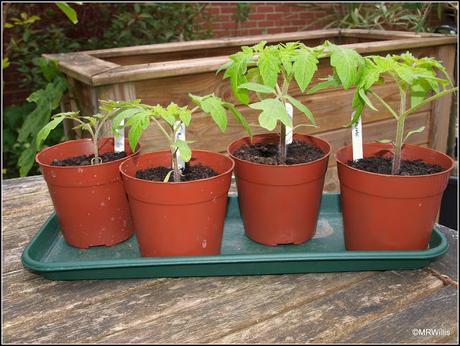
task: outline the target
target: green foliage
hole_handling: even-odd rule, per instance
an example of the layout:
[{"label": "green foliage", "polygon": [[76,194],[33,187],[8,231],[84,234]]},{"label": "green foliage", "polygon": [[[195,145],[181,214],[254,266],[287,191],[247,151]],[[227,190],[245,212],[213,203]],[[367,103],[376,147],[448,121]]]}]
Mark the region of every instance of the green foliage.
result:
[{"label": "green foliage", "polygon": [[[197,23],[196,18],[204,15],[203,10],[207,4],[189,3],[103,4],[85,4],[81,6],[73,6],[80,3],[55,3],[57,5],[9,3],[4,6],[4,56],[2,62],[2,69],[13,69],[19,73],[20,86],[35,90],[28,102],[18,106],[6,107],[3,112],[14,118],[14,128],[4,125],[3,135],[16,142],[4,148],[4,177],[32,174],[38,174],[38,166],[33,162],[36,151],[36,134],[40,128],[46,124],[57,110],[63,94],[67,88],[66,78],[57,72],[56,66],[40,57],[44,53],[63,53],[72,51],[97,49],[185,40],[209,37],[210,32],[202,29]],[[63,129],[59,125],[46,140],[45,145],[55,144],[63,139]],[[73,25],[70,20],[74,21],[79,18],[79,25]],[[28,111],[22,114],[19,109]]]},{"label": "green foliage", "polygon": [[250,5],[251,4],[238,2],[236,5],[236,11],[233,17],[233,18],[237,23],[241,23],[246,22],[248,18],[251,11]]},{"label": "green foliage", "polygon": [[377,3],[352,2],[348,3],[322,4],[307,4],[325,13],[318,19],[313,21],[302,29],[307,29],[313,26],[321,25],[323,29],[333,28],[352,29],[397,30],[421,32],[431,32],[435,29],[429,25],[429,21],[430,15],[437,13],[438,18],[441,19],[443,10],[448,7],[453,7],[454,2],[441,2],[437,3],[431,2],[413,2],[399,3],[379,2]]},{"label": "green foliage", "polygon": [[[42,59],[39,64],[48,83],[45,87],[36,91],[29,96],[27,100],[26,106],[17,108],[13,107],[9,113],[7,108],[7,113],[16,115],[15,109],[26,109],[30,111],[16,118],[14,122],[15,130],[12,134],[7,134],[10,130],[5,128],[3,134],[10,138],[15,138],[16,143],[13,147],[16,154],[20,151],[19,157],[15,166],[19,169],[19,176],[26,176],[33,167],[35,163],[34,159],[36,152],[41,149],[35,146],[36,139],[39,129],[49,121],[52,115],[59,106],[61,98],[67,89],[67,81],[64,75],[60,73],[55,62]],[[57,137],[56,135],[53,141],[49,141],[54,144],[62,138],[62,130]],[[14,168],[7,166],[11,173],[15,172]],[[37,172],[37,168],[34,168],[33,172]],[[17,133],[16,137],[14,132]]]},{"label": "green foliage", "polygon": [[[322,46],[311,48],[299,42],[291,42],[282,44],[267,46],[265,40],[252,47],[242,47],[241,51],[230,56],[230,62],[220,68],[225,70],[224,78],[229,78],[233,93],[242,103],[249,104],[249,91],[255,92],[260,101],[248,106],[262,111],[259,117],[259,125],[270,131],[274,130],[279,120],[285,126],[292,127],[292,121],[288,116],[284,104],[287,100],[306,115],[308,119],[314,123],[313,115],[304,104],[288,95],[289,84],[294,80],[301,91],[305,91],[317,69],[318,60],[324,50]],[[282,86],[278,85],[281,80]]]},{"label": "green foliage", "polygon": [[61,2],[57,2],[56,5],[67,17],[73,24],[77,24],[78,22],[77,14],[75,10],[69,5],[67,3]]},{"label": "green foliage", "polygon": [[191,158],[192,152],[190,146],[191,141],[186,141],[178,138],[177,134],[182,124],[186,127],[190,125],[192,118],[192,113],[201,108],[203,112],[208,113],[221,130],[225,131],[228,121],[228,110],[250,133],[250,129],[246,120],[236,108],[233,104],[224,101],[220,98],[212,94],[204,96],[199,96],[190,94],[191,99],[197,106],[190,110],[187,106],[181,107],[172,102],[166,107],[159,105],[152,105],[142,104],[140,100],[122,101],[101,101],[101,109],[107,112],[116,112],[113,122],[113,131],[116,132],[125,127],[129,127],[128,137],[131,149],[136,147],[143,132],[152,122],[158,127],[168,142],[171,152],[171,157],[172,167],[174,171],[174,181],[180,181],[180,177],[181,173],[179,168],[178,159],[188,162]]},{"label": "green foliage", "polygon": [[[368,93],[372,94],[378,102],[388,110],[397,121],[396,137],[393,143],[394,149],[392,174],[399,174],[402,147],[405,141],[412,135],[423,131],[424,127],[409,131],[404,137],[405,121],[408,116],[416,111],[421,107],[441,97],[457,90],[453,85],[444,66],[438,61],[430,57],[418,58],[414,57],[409,51],[400,55],[374,56],[367,56],[363,58],[364,62],[360,67],[359,76],[353,83],[356,87],[355,95],[352,104],[354,111],[354,116],[349,126],[358,121],[365,106],[377,110],[368,97]],[[385,83],[384,75],[388,76],[397,84],[400,94],[400,100],[399,111],[395,110],[376,93],[372,90],[373,86]],[[437,74],[445,75],[445,79],[439,78]],[[408,109],[407,101],[410,100]]]}]

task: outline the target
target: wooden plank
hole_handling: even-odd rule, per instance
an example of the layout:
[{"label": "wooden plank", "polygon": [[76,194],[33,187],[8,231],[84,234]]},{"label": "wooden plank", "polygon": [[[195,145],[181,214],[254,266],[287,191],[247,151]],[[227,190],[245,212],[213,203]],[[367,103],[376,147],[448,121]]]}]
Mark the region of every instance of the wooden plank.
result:
[{"label": "wooden plank", "polygon": [[[127,66],[122,66],[94,76],[91,80],[94,85],[113,84],[111,83],[144,80],[179,75],[191,74],[215,71],[222,65],[228,61],[228,57],[224,56],[216,56],[207,58],[183,60],[170,61],[147,64],[139,64]],[[410,38],[372,42],[366,42],[343,45],[344,47],[353,48],[358,52],[364,54],[383,52],[389,52],[397,50],[409,50],[417,48],[437,46],[456,43],[456,38],[452,36],[436,37]]]},{"label": "wooden plank", "polygon": [[[390,272],[383,272],[379,275],[367,279],[359,284],[318,299],[267,319],[259,318],[260,322],[253,324],[229,334],[224,337],[212,340],[213,343],[318,343],[331,342],[342,339],[349,335],[353,335],[354,330],[362,327],[379,318],[408,308],[421,299],[443,287],[442,282],[436,278],[420,271]],[[450,309],[455,310],[454,305]],[[407,338],[399,341],[404,342]]]},{"label": "wooden plank", "polygon": [[[455,342],[458,336],[457,323],[457,315],[454,308],[457,304],[458,295],[457,290],[450,286],[436,291],[405,309],[388,314],[361,327],[348,334],[345,338],[330,340],[330,342],[351,343],[377,343],[394,344],[403,342],[413,344],[424,343],[422,344],[436,343]],[[427,335],[426,333],[437,333],[439,335]]]},{"label": "wooden plank", "polygon": [[[96,290],[90,298],[84,294],[78,297],[71,298],[66,309],[53,310],[48,304],[41,315],[32,314],[22,320],[10,321],[4,328],[4,338],[13,342],[45,342],[51,340],[62,343],[78,341],[83,342],[102,342],[107,343],[116,339],[129,342],[169,342],[189,338],[191,333],[195,339],[214,337],[245,324],[247,320],[253,321],[261,315],[272,315],[285,308],[294,308],[296,303],[310,301],[319,296],[323,297],[345,287],[359,283],[366,278],[371,277],[376,273],[368,272],[364,273],[316,274],[224,277],[168,279],[164,282],[125,294],[122,289],[114,292],[112,296],[102,300],[95,300]],[[111,283],[104,280],[106,290]],[[201,323],[202,328],[198,328],[194,320]],[[40,302],[34,301],[38,305],[35,309],[39,312]],[[14,330],[22,330],[22,334],[15,334]],[[291,299],[284,299],[289,294]],[[205,320],[207,327],[202,327]],[[82,301],[83,296],[88,301]],[[43,321],[47,322],[45,328]]]},{"label": "wooden plank", "polygon": [[393,30],[389,31],[383,30],[378,30],[356,29],[339,29],[339,36],[362,38],[362,37],[376,39],[390,39],[413,38],[438,37],[445,37],[450,35],[434,33],[419,33],[404,31],[399,31]]},{"label": "wooden plank", "polygon": [[120,66],[118,65],[81,52],[77,53],[44,54],[43,57],[50,60],[57,60],[60,68],[65,74],[82,82],[90,85],[92,76],[111,70]]},{"label": "wooden plank", "polygon": [[428,267],[441,275],[445,275],[447,278],[452,280],[456,282],[458,281],[458,231],[450,229],[444,226],[440,225],[441,230],[448,240],[449,246],[447,253],[433,261]]},{"label": "wooden plank", "polygon": [[[453,96],[452,94],[443,97],[437,100],[432,103],[432,111],[430,137],[430,147],[442,152],[446,152],[449,129],[450,115]],[[456,45],[450,45],[448,46],[443,46],[438,48],[437,58],[442,61],[447,70],[451,80],[454,80],[454,67],[456,60]],[[455,127],[455,124],[451,125]]]},{"label": "wooden plank", "polygon": [[270,42],[281,42],[316,39],[324,39],[336,36],[340,33],[338,29],[331,29],[327,30],[317,30],[286,33],[245,36],[203,40],[198,40],[182,42],[176,42],[118,48],[84,51],[80,52],[99,58],[126,56],[148,54],[152,54],[182,51],[199,50],[233,46],[234,47],[245,45],[253,45],[263,40]]}]

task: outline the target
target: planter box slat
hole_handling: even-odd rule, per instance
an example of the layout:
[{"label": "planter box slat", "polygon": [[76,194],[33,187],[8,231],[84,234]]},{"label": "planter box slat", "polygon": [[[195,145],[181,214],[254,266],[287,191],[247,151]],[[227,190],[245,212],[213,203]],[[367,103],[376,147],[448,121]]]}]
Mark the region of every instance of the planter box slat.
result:
[{"label": "planter box slat", "polygon": [[[47,54],[46,58],[58,60],[61,68],[71,81],[73,95],[77,102],[71,107],[75,110],[80,107],[82,115],[97,112],[98,108],[97,100],[106,98],[117,99],[128,99],[139,98],[150,104],[159,103],[165,105],[172,101],[181,104],[192,104],[187,93],[203,95],[213,92],[217,95],[236,102],[237,107],[247,115],[252,124],[258,118],[256,113],[237,102],[232,95],[228,80],[222,80],[222,74],[216,75],[215,71],[228,60],[228,54],[238,51],[241,45],[252,45],[264,39],[270,43],[294,41],[310,43],[328,40],[355,49],[362,54],[398,54],[408,50],[417,56],[428,56],[441,59],[452,76],[455,60],[456,36],[407,32],[346,29],[335,29],[267,35],[262,35],[221,39],[169,43],[62,54]],[[349,143],[350,131],[342,127],[351,115],[351,101],[354,90],[327,89],[312,95],[298,97],[310,107],[321,128],[298,128],[301,133],[316,133],[335,143]],[[419,123],[428,127],[423,137],[416,136],[413,140],[441,151],[446,150],[451,97],[447,96],[422,109],[413,116],[412,124],[408,124],[408,128],[415,128]],[[191,147],[221,151],[233,140],[245,135],[242,129],[230,116],[227,133],[222,134],[205,115],[198,113],[188,130],[191,139],[200,140]],[[396,127],[390,115],[375,101],[378,112],[366,111],[363,117],[366,140],[375,140],[390,136]],[[164,141],[151,127],[141,139],[142,151],[165,147]],[[393,106],[399,99],[399,95],[389,85],[376,90]],[[325,59],[320,63],[313,85],[332,72]],[[292,86],[291,95],[296,96],[301,93]],[[303,116],[295,116],[295,123],[305,120]],[[255,133],[260,133],[264,130],[255,128]]]}]

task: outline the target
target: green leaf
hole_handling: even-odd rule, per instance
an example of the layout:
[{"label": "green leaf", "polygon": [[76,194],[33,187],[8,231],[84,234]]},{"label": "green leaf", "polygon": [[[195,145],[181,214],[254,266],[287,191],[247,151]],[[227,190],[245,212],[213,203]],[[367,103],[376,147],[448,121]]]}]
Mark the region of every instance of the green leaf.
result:
[{"label": "green leaf", "polygon": [[335,69],[344,89],[346,90],[356,84],[359,76],[359,68],[363,63],[363,59],[357,52],[352,49],[342,47],[334,45],[329,45],[328,47],[332,53],[330,58],[331,64]]},{"label": "green leaf", "polygon": [[320,90],[331,87],[340,87],[341,85],[340,80],[337,79],[339,78],[334,78],[333,76],[329,76],[325,81],[318,83],[311,88],[307,91],[307,94],[312,94],[319,91]]},{"label": "green leaf", "polygon": [[150,114],[146,112],[140,112],[130,117],[126,123],[126,126],[131,126],[131,127],[128,133],[128,138],[131,148],[133,152],[135,151],[140,138],[144,130],[147,129],[150,123]]},{"label": "green leaf", "polygon": [[258,118],[260,126],[270,131],[272,131],[276,126],[278,120],[280,120],[284,125],[288,127],[292,127],[292,119],[289,117],[284,105],[277,99],[273,99],[269,98],[256,103],[250,104],[249,107],[253,109],[263,110],[262,111]]},{"label": "green leaf", "polygon": [[230,110],[233,115],[237,121],[241,124],[249,135],[250,136],[252,137],[252,131],[247,120],[241,113],[233,104],[229,103],[225,103],[225,107]]},{"label": "green leaf", "polygon": [[73,24],[77,24],[78,22],[77,14],[75,10],[65,2],[57,2],[56,4],[58,7],[67,17]]},{"label": "green leaf", "polygon": [[225,131],[228,121],[225,109],[223,106],[223,102],[220,98],[210,95],[212,96],[201,98],[201,107],[204,112],[210,114],[212,118],[221,130],[221,131]]},{"label": "green leaf", "polygon": [[413,107],[423,102],[426,98],[430,90],[430,84],[424,81],[419,81],[410,86],[410,103],[411,107]]},{"label": "green leaf", "polygon": [[8,57],[6,57],[2,59],[2,69],[5,69],[9,67],[10,66],[10,62]]},{"label": "green leaf", "polygon": [[140,108],[128,108],[130,109],[125,109],[121,111],[116,115],[112,121],[112,130],[115,132],[123,127],[121,124],[121,122],[131,117],[140,112],[143,112],[144,110]]},{"label": "green leaf", "polygon": [[256,83],[249,82],[240,85],[239,88],[244,88],[253,91],[263,93],[271,93],[275,94],[276,93],[274,89],[265,85]]},{"label": "green leaf", "polygon": [[425,126],[423,126],[415,130],[409,131],[405,137],[403,141],[403,142],[407,142],[406,141],[410,136],[414,134],[423,132],[425,130]]},{"label": "green leaf", "polygon": [[367,97],[366,92],[362,89],[357,89],[360,97],[372,110],[377,111],[377,110],[373,105],[369,98]]},{"label": "green leaf", "polygon": [[278,78],[278,73],[280,72],[279,65],[280,61],[278,57],[274,54],[275,48],[267,49],[262,51],[259,55],[257,65],[259,69],[262,78],[265,85],[269,87],[274,88],[277,82]]},{"label": "green leaf", "polygon": [[27,176],[35,161],[34,160],[36,152],[33,147],[34,146],[29,146],[31,147],[26,148],[21,154],[18,160],[19,172],[21,177]]},{"label": "green leaf", "polygon": [[313,115],[311,111],[304,105],[301,102],[294,98],[288,95],[287,94],[287,98],[292,105],[305,114],[313,125],[316,126],[316,123]]},{"label": "green leaf", "polygon": [[66,117],[64,116],[60,116],[62,117],[57,117],[52,120],[41,129],[38,133],[36,137],[36,147],[38,150],[49,135],[49,133],[59,125]]},{"label": "green leaf", "polygon": [[306,50],[302,50],[296,57],[293,66],[295,79],[301,91],[303,92],[309,84],[314,74],[317,70],[318,59],[310,52]]},{"label": "green leaf", "polygon": [[344,126],[346,127],[350,127],[358,121],[361,115],[364,108],[365,103],[359,95],[359,91],[357,89],[354,94],[354,97],[352,103],[353,112],[351,121]]},{"label": "green leaf", "polygon": [[186,162],[190,161],[192,154],[191,148],[189,146],[186,141],[185,141],[178,139],[177,139],[174,144],[174,147],[179,149],[180,153],[180,156],[184,162]]}]

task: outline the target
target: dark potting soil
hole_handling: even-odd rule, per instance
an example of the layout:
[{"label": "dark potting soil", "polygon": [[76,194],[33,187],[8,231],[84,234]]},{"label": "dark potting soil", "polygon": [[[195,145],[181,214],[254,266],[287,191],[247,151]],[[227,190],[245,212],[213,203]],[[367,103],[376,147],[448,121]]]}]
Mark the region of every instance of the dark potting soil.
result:
[{"label": "dark potting soil", "polygon": [[[279,165],[279,148],[278,144],[258,143],[253,144],[247,144],[243,145],[233,153],[234,156],[240,159],[256,163],[272,165]],[[286,165],[305,163],[316,160],[324,156],[325,154],[322,149],[314,145],[300,141],[295,140],[287,146],[287,152]]]},{"label": "dark potting soil", "polygon": [[[51,165],[56,166],[80,166],[91,165],[91,159],[94,158],[94,154],[89,155],[83,155],[79,156],[71,157],[61,160],[56,159],[52,161]],[[108,152],[100,155],[101,160],[102,158],[102,163],[104,163],[120,159],[126,156],[126,151],[120,152]]]},{"label": "dark potting soil", "polygon": [[[181,182],[190,181],[209,178],[219,174],[210,167],[201,164],[193,165],[193,166],[186,163],[185,168],[182,173],[181,178]],[[157,167],[148,168],[136,171],[136,178],[147,180],[158,181],[163,181],[167,175],[171,170],[171,168],[163,166],[159,166]],[[171,173],[168,182],[174,182],[173,173]]]},{"label": "dark potting soil", "polygon": [[[375,173],[386,174],[391,174],[392,163],[392,159],[390,158],[379,156],[372,156],[361,159],[355,161],[351,160],[347,162],[349,166],[362,170]],[[442,167],[438,165],[428,163],[422,160],[401,160],[401,167],[399,175],[408,176],[434,174],[443,171]]]}]

